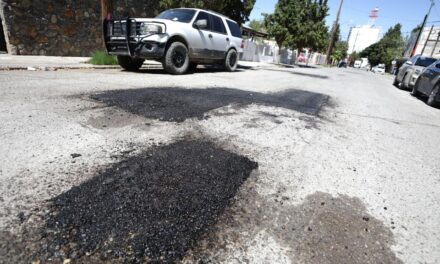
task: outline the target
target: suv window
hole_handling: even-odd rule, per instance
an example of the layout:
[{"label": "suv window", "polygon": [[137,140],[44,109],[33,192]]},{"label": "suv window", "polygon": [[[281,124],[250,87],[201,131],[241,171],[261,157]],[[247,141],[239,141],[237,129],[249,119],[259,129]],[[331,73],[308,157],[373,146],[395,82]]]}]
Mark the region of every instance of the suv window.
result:
[{"label": "suv window", "polygon": [[234,21],[227,20],[227,23],[230,30],[232,36],[239,38],[241,38],[242,37],[241,30],[237,23],[233,22]]},{"label": "suv window", "polygon": [[220,17],[213,15],[211,15],[212,21],[212,31],[223,34],[226,34],[226,29],[222,19]]},{"label": "suv window", "polygon": [[211,23],[209,15],[210,14],[200,11],[195,21],[202,20],[204,19],[207,20],[207,28],[203,30],[211,30]]},{"label": "suv window", "polygon": [[195,10],[185,9],[171,9],[173,10],[168,10],[163,12],[157,16],[157,18],[164,19],[181,22],[187,23],[191,22],[191,21],[195,14]]},{"label": "suv window", "polygon": [[428,57],[420,57],[415,64],[417,66],[427,67],[434,63],[436,60],[436,59]]}]

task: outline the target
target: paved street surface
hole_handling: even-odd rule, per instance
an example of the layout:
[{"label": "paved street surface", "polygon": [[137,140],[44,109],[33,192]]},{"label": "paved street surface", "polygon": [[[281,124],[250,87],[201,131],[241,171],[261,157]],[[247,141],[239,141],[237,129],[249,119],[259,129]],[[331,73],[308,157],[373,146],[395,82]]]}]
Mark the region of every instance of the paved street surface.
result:
[{"label": "paved street surface", "polygon": [[440,110],[426,105],[424,101],[392,86],[392,77],[353,69],[303,68],[266,67],[243,67],[234,74],[204,68],[186,76],[171,76],[156,68],[134,73],[112,70],[0,71],[0,263],[63,262],[88,263],[111,262],[117,263],[150,261],[192,263],[197,261],[216,263],[440,263],[440,136]]}]

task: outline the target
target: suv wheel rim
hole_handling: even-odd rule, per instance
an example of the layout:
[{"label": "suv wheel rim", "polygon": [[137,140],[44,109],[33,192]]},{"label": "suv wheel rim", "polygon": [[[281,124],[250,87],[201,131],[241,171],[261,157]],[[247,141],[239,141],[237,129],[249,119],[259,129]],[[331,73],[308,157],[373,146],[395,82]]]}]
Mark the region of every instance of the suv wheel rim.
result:
[{"label": "suv wheel rim", "polygon": [[185,64],[186,56],[185,52],[184,52],[180,50],[177,50],[173,52],[172,57],[173,64],[178,68],[180,68]]},{"label": "suv wheel rim", "polygon": [[235,52],[234,52],[232,53],[231,54],[229,60],[229,65],[232,67],[234,67],[237,61],[237,56]]}]

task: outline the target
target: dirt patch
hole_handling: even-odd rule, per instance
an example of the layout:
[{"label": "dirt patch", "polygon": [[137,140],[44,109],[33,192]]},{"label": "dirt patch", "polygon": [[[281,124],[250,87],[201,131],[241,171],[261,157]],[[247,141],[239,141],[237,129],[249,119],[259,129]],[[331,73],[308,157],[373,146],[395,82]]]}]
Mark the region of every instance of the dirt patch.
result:
[{"label": "dirt patch", "polygon": [[214,223],[252,171],[257,168],[257,164],[246,158],[221,149],[208,142],[185,140],[170,145],[155,147],[148,151],[115,164],[95,177],[53,199],[51,211],[44,229],[42,247],[35,258],[44,262],[50,260],[76,259],[80,262],[100,261],[123,262],[138,262],[147,261],[172,262],[179,260],[201,235]]},{"label": "dirt patch", "polygon": [[185,259],[185,264],[200,260],[215,263],[221,262],[232,263],[262,263],[266,261],[274,263],[363,263],[367,264],[380,263],[402,263],[396,256],[391,247],[394,243],[393,233],[383,223],[369,214],[364,204],[357,198],[342,195],[335,197],[329,194],[318,192],[306,197],[303,203],[296,205],[290,205],[289,198],[280,194],[276,194],[271,198],[263,198],[249,188],[249,181],[246,186],[238,196],[233,207],[227,209],[216,227],[216,231],[209,233]]},{"label": "dirt patch", "polygon": [[146,88],[144,89],[138,89],[111,91],[91,96],[94,99],[100,101],[110,106],[116,106],[134,114],[143,116],[147,118],[158,119],[164,121],[182,122],[189,118],[197,118],[201,119],[205,117],[205,113],[221,107],[233,104],[240,105],[259,104],[284,108],[293,110],[308,114],[314,115],[318,114],[323,104],[327,102],[328,96],[321,94],[299,90],[288,90],[280,93],[270,94],[257,93],[235,89],[225,88],[196,89],[174,88]]}]

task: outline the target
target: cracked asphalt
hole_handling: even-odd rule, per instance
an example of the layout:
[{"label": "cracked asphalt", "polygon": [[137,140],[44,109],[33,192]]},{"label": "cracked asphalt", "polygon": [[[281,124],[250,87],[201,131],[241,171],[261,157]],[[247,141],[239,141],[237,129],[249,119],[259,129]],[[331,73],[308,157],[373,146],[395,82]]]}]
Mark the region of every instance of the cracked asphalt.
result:
[{"label": "cracked asphalt", "polygon": [[440,263],[440,164],[439,160],[440,132],[440,109],[428,107],[422,98],[415,98],[391,85],[393,78],[352,69],[306,68],[286,68],[267,66],[263,68],[243,68],[233,74],[210,69],[199,69],[196,73],[183,76],[169,76],[160,69],[143,70],[137,74],[115,70],[79,70],[47,72],[0,71],[0,263],[62,262],[81,263],[370,263]]}]

